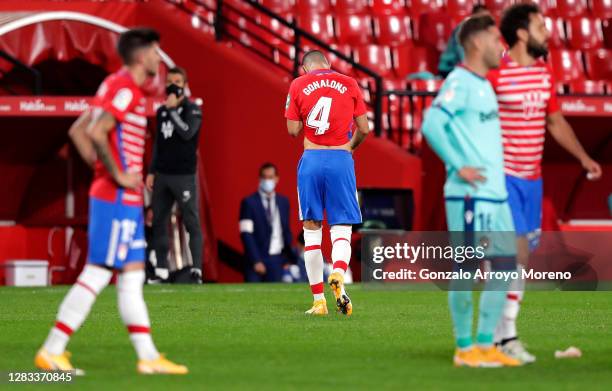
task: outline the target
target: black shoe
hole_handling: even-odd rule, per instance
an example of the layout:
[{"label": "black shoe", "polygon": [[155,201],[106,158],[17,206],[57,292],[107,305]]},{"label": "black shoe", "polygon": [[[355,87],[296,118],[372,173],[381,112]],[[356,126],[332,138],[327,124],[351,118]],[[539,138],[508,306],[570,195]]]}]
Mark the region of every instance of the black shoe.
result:
[{"label": "black shoe", "polygon": [[193,282],[193,283],[200,284],[202,283],[202,273],[200,269],[195,268],[191,268],[190,273],[191,278]]}]

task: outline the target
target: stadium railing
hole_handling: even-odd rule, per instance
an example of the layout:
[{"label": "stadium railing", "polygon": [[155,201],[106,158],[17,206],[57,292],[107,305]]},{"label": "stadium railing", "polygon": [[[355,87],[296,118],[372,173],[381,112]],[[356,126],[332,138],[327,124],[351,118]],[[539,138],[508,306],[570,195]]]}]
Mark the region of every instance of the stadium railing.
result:
[{"label": "stadium railing", "polygon": [[[416,137],[418,132],[414,125],[407,129],[401,127],[403,112],[392,113],[382,107],[389,107],[390,102],[396,98],[407,100],[411,118],[416,118],[423,115],[417,111],[425,107],[419,103],[428,97],[435,96],[435,92],[401,91],[386,91],[383,87],[383,77],[376,72],[356,62],[353,57],[338,50],[328,43],[300,27],[296,19],[289,21],[254,0],[244,0],[240,3],[221,0],[208,1],[200,0],[166,0],[186,12],[200,16],[200,22],[207,24],[214,29],[215,38],[219,41],[228,40],[239,44],[277,69],[294,77],[299,75],[300,64],[299,60],[306,47],[315,47],[332,54],[340,61],[344,62],[355,71],[372,80],[372,86],[362,86],[366,91],[366,102],[371,110],[371,121],[375,134],[380,137],[386,137],[397,142],[411,153],[418,152]],[[259,22],[258,17],[270,18],[291,32],[288,37]],[[407,134],[408,142],[402,142],[396,134]],[[391,123],[400,123],[400,128],[389,127]],[[285,61],[278,61],[281,56]],[[240,19],[247,23],[239,23]],[[396,115],[400,117],[391,118]]]}]

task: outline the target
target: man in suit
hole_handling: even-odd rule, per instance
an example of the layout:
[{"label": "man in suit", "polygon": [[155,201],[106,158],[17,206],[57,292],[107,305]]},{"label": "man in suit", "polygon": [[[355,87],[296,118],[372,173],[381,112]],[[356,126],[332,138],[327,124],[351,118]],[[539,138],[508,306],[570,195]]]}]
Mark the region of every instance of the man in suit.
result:
[{"label": "man in suit", "polygon": [[245,281],[250,282],[280,282],[289,263],[295,258],[291,249],[292,234],[289,225],[289,203],[288,198],[274,192],[279,179],[277,167],[271,163],[264,163],[259,170],[259,187],[257,191],[243,199],[241,203],[239,227],[246,256],[248,260],[245,270]]}]

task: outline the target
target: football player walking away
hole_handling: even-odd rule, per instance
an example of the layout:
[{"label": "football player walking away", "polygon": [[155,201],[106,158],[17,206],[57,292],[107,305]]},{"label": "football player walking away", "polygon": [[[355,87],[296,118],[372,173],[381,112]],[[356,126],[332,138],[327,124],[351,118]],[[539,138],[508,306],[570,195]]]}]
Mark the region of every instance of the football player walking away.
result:
[{"label": "football player walking away", "polygon": [[[332,248],[333,271],[327,280],[334,294],[338,311],[348,316],[352,315],[352,304],[344,288],[344,275],[350,262],[352,225],[361,223],[362,219],[357,197],[356,182],[352,152],[363,142],[370,131],[367,119],[367,111],[360,88],[354,79],[331,70],[329,63],[323,53],[315,50],[305,54],[303,58],[303,68],[306,74],[297,78],[292,82],[287,99],[285,115],[289,134],[295,137],[304,130],[304,152],[300,160],[297,171],[299,215],[303,222],[305,247],[304,258],[310,286],[314,299],[313,306],[305,313],[313,315],[324,315],[328,313],[323,284],[323,258],[321,250],[322,234],[322,223],[325,211],[330,229]],[[356,131],[352,133],[355,123]]]}]

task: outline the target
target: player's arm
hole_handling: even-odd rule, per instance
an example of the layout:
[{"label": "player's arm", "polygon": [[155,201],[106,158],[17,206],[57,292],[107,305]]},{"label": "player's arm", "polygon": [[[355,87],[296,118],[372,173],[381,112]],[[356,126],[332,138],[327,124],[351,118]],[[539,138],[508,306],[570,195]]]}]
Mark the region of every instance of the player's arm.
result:
[{"label": "player's arm", "polygon": [[88,132],[90,136],[97,155],[108,171],[113,179],[122,187],[135,189],[141,186],[142,178],[140,173],[131,173],[123,172],[117,165],[112,155],[109,145],[108,137],[111,130],[115,127],[116,123],[115,118],[108,112],[101,110],[95,110]]},{"label": "player's arm", "polygon": [[303,129],[303,125],[302,121],[298,121],[290,119],[287,119],[287,129],[289,134],[293,137],[297,137],[302,130]]},{"label": "player's arm", "polygon": [[70,127],[68,134],[80,155],[87,164],[92,168],[96,160],[96,152],[92,141],[87,133],[87,129],[92,119],[92,114],[90,110],[85,110]]},{"label": "player's arm", "polygon": [[481,173],[482,168],[465,166],[459,156],[455,151],[453,146],[450,142],[448,135],[447,125],[451,120],[454,114],[439,104],[435,104],[426,112],[422,128],[423,134],[430,146],[450,170],[456,170],[459,177],[475,187],[477,182],[482,182],[487,179]]},{"label": "player's arm", "polygon": [[350,148],[354,151],[366,138],[370,132],[369,123],[368,124],[367,114],[363,114],[355,118],[356,127],[356,131],[351,140]]},{"label": "player's arm", "polygon": [[547,116],[547,127],[552,136],[560,145],[577,159],[589,174],[589,179],[595,180],[600,178],[602,174],[602,170],[600,165],[592,159],[584,149],[571,127],[560,111],[557,111]]}]

